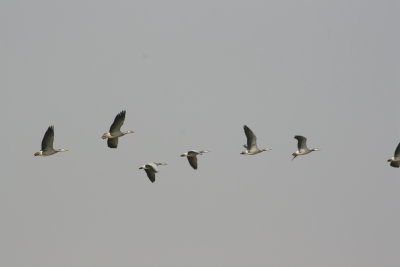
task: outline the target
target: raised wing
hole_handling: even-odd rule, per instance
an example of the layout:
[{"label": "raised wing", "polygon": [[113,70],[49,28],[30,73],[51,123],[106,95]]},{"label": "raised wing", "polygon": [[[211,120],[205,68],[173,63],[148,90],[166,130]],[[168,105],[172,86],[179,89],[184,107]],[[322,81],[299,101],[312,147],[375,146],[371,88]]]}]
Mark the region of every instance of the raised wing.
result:
[{"label": "raised wing", "polygon": [[188,159],[190,165],[191,165],[192,168],[196,170],[197,168],[197,157],[195,156],[191,156],[186,158]]},{"label": "raised wing", "polygon": [[250,150],[254,147],[258,146],[257,145],[256,142],[256,137],[255,135],[250,128],[245,125],[243,126],[247,140],[247,149]]},{"label": "raised wing", "polygon": [[41,146],[41,150],[44,151],[49,150],[53,150],[54,132],[54,126],[49,126],[42,140]]},{"label": "raised wing", "polygon": [[117,148],[118,144],[118,140],[119,138],[117,137],[115,138],[108,138],[107,140],[107,144],[109,148]]},{"label": "raised wing", "polygon": [[124,110],[123,110],[115,117],[114,121],[111,126],[109,131],[111,134],[115,132],[119,132],[124,122],[125,118],[126,111]]},{"label": "raised wing", "polygon": [[145,169],[145,170],[150,181],[153,183],[155,182],[155,173],[153,169],[152,168],[149,168]]},{"label": "raised wing", "polygon": [[298,150],[304,149],[308,149],[306,144],[307,138],[306,138],[303,136],[296,135],[294,138],[297,139],[298,143]]},{"label": "raised wing", "polygon": [[394,156],[395,157],[400,157],[400,143],[399,143],[395,151]]}]

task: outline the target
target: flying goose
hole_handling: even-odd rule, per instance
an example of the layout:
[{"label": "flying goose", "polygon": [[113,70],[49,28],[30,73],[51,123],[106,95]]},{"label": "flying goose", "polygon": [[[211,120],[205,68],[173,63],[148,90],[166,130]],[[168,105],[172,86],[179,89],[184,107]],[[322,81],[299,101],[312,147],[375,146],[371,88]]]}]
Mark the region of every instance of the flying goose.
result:
[{"label": "flying goose", "polygon": [[181,154],[181,157],[187,157],[188,161],[192,168],[196,170],[198,166],[197,161],[197,155],[202,155],[204,153],[212,152],[209,150],[203,150],[199,151],[193,150],[191,150],[183,154]]},{"label": "flying goose", "polygon": [[256,138],[255,134],[254,134],[250,128],[245,125],[243,126],[247,140],[247,145],[245,145],[243,146],[247,149],[245,151],[241,152],[241,154],[246,155],[252,155],[260,153],[264,151],[268,151],[273,149],[269,148],[260,149],[257,147]]},{"label": "flying goose", "polygon": [[298,156],[301,155],[305,155],[310,153],[313,151],[318,151],[321,149],[317,148],[309,149],[306,144],[307,138],[303,136],[297,135],[293,138],[297,139],[298,143],[298,150],[293,153],[292,154],[293,157],[292,160]]},{"label": "flying goose", "polygon": [[34,153],[34,156],[47,156],[52,155],[59,152],[65,152],[69,150],[67,149],[55,149],[53,148],[54,136],[54,126],[49,126],[42,140],[41,146],[41,150],[38,152]]},{"label": "flying goose", "polygon": [[108,147],[113,148],[117,148],[118,144],[118,138],[123,136],[127,134],[133,133],[135,132],[130,130],[123,132],[121,130],[121,126],[123,125],[125,118],[126,111],[122,110],[119,114],[117,114],[110,128],[109,132],[102,135],[102,139],[108,139],[107,141]]},{"label": "flying goose", "polygon": [[388,162],[390,162],[390,166],[397,168],[399,168],[400,166],[400,143],[399,143],[394,153],[394,156],[389,159],[388,158]]},{"label": "flying goose", "polygon": [[146,172],[148,177],[153,184],[155,181],[155,173],[159,172],[158,171],[158,167],[157,166],[163,165],[167,165],[167,163],[160,163],[154,162],[150,162],[140,167],[139,169],[144,169]]}]

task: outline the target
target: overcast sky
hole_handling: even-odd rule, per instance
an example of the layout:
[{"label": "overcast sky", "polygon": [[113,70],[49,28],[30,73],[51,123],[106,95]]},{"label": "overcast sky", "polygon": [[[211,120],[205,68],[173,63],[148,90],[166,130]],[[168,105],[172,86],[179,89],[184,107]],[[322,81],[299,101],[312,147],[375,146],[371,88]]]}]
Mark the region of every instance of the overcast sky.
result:
[{"label": "overcast sky", "polygon": [[[96,1],[8,0],[0,2],[0,70],[2,138],[0,193],[0,266],[172,266],[210,266],[353,267],[400,266],[400,170],[390,167],[386,160],[391,157],[400,139],[399,105],[400,91],[400,1],[327,0],[247,1],[210,0],[196,1]],[[107,131],[116,114],[124,109],[128,112],[123,129],[137,132],[120,139],[118,150],[109,149],[100,137]],[[55,126],[55,147],[71,149],[49,157],[33,157],[49,124]],[[260,146],[274,149],[254,156],[239,155],[245,142],[244,123],[256,133]],[[306,135],[310,147],[319,147],[321,151],[291,160],[291,153],[296,150],[295,134]],[[211,153],[199,157],[199,169],[194,171],[180,154],[192,149],[211,149]],[[150,161],[168,162],[168,166],[161,166],[153,185],[139,166]]]}]

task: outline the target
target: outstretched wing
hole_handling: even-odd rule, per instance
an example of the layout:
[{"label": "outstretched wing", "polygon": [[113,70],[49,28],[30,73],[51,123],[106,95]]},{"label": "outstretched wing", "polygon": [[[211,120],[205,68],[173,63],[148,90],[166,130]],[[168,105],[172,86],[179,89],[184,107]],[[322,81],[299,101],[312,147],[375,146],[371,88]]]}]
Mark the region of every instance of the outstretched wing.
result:
[{"label": "outstretched wing", "polygon": [[192,168],[196,170],[197,168],[197,157],[195,156],[191,156],[187,157],[188,160],[190,165],[191,165]]},{"label": "outstretched wing", "polygon": [[400,157],[400,143],[399,143],[395,151],[394,156],[395,157]]},{"label": "outstretched wing", "polygon": [[42,151],[51,150],[53,150],[54,132],[54,126],[49,126],[42,140],[41,147]]},{"label": "outstretched wing", "polygon": [[147,169],[145,169],[145,170],[150,181],[153,183],[155,182],[155,173],[153,169],[149,168]]},{"label": "outstretched wing", "polygon": [[117,137],[115,138],[108,138],[107,140],[107,144],[109,148],[117,148],[118,144],[118,140],[119,138]]},{"label": "outstretched wing", "polygon": [[250,128],[245,125],[243,126],[247,140],[247,149],[250,150],[254,147],[258,146],[257,145],[256,142],[256,137],[255,135]]},{"label": "outstretched wing", "polygon": [[390,164],[390,166],[397,168],[399,168],[400,166],[400,162],[398,161],[392,161]]},{"label": "outstretched wing", "polygon": [[307,139],[303,136],[296,135],[294,138],[297,139],[298,143],[298,150],[307,149],[306,142]]},{"label": "outstretched wing", "polygon": [[117,114],[117,115],[114,120],[113,124],[111,126],[109,131],[111,134],[115,132],[119,132],[124,122],[125,118],[126,111],[124,110]]}]

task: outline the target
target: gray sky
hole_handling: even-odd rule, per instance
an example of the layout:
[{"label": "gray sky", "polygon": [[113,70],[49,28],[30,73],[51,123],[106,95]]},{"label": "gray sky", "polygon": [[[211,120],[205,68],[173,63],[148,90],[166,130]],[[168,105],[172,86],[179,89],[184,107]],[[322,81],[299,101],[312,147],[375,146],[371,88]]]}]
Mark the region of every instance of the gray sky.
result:
[{"label": "gray sky", "polygon": [[[400,88],[399,17],[400,5],[399,1],[294,1],[177,1],[40,1],[0,1],[0,85],[3,93],[0,101],[3,130],[2,177],[0,181],[0,266],[279,266],[283,267],[400,266],[400,170],[389,167],[387,161],[400,141],[399,107]],[[137,132],[121,139],[118,150],[108,149],[100,136],[107,131],[116,114],[124,108],[128,111],[123,129]],[[47,126],[55,124],[55,147],[71,150],[46,158],[34,157]],[[245,139],[242,127],[245,123],[256,133],[260,147],[273,147],[272,151],[253,156],[240,156]],[[291,153],[296,150],[295,133],[307,136],[310,147],[318,147],[322,150],[291,161]],[[199,158],[199,168],[196,172],[178,155],[190,149],[210,149],[214,151]],[[138,167],[149,161],[166,161],[169,165],[161,168],[153,185]]]}]

